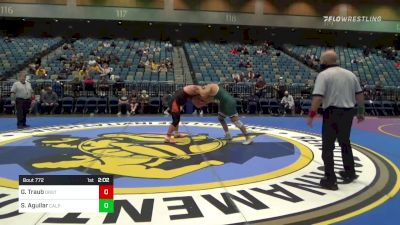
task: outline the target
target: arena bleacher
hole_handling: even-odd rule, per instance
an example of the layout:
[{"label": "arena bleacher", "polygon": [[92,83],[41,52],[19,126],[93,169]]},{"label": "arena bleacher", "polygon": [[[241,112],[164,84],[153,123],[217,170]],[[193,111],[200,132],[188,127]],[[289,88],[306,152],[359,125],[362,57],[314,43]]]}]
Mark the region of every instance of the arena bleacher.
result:
[{"label": "arena bleacher", "polygon": [[[190,83],[204,84],[212,82],[222,83],[237,99],[240,113],[281,114],[276,87],[279,79],[283,80],[288,91],[296,100],[296,113],[305,114],[310,106],[310,90],[318,72],[318,59],[310,64],[307,60],[309,56],[317,57],[329,47],[311,45],[301,46],[286,44],[281,48],[270,45],[266,48],[264,44],[218,43],[209,41],[197,42],[186,42],[182,46],[166,47],[166,41],[143,40],[83,38],[72,41],[60,38],[15,37],[11,39],[4,36],[0,41],[3,52],[0,56],[2,65],[1,70],[2,77],[9,77],[1,85],[1,110],[5,113],[14,113],[9,96],[10,87],[16,78],[17,71],[25,71],[38,96],[44,87],[51,86],[60,98],[58,113],[91,113],[96,112],[115,113],[118,102],[117,97],[122,88],[126,88],[129,94],[146,90],[150,94],[149,112],[157,113],[161,112],[162,96]],[[366,103],[368,112],[372,115],[394,115],[399,113],[399,101],[399,71],[394,66],[395,60],[386,59],[380,50],[374,50],[365,57],[363,48],[349,48],[338,46],[333,48],[338,52],[341,66],[354,72],[371,96]],[[264,78],[268,85],[258,102],[257,110],[250,112],[247,107],[248,98],[254,93],[256,78],[239,81],[232,79],[234,74],[246,74],[250,72]],[[100,71],[90,72],[94,82],[94,90],[86,90],[84,79],[80,73],[81,69],[90,67],[89,61],[93,61],[101,69],[105,62],[111,70],[106,76]],[[36,75],[32,66],[40,57],[40,67],[46,70],[46,76]],[[165,60],[169,60],[172,66],[165,70],[158,69]],[[382,91],[379,96],[374,96],[376,83],[382,86]],[[233,54],[232,49],[246,48],[246,53],[238,52]],[[79,90],[74,89],[75,78],[81,85]],[[216,111],[210,106],[206,112],[212,113]],[[106,77],[104,84],[100,82],[102,76]],[[156,68],[152,68],[152,60],[155,64]],[[239,66],[248,63],[252,66]],[[256,53],[265,48],[265,52]],[[142,68],[139,64],[145,64]]]}]

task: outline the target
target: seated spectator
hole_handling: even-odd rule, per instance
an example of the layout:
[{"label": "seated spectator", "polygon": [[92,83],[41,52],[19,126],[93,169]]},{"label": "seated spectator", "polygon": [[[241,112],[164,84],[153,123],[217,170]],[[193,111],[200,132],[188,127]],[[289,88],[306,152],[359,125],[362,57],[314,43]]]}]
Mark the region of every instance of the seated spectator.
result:
[{"label": "seated spectator", "polygon": [[162,100],[163,112],[165,115],[169,115],[169,104],[172,100],[172,96],[170,92],[169,91],[163,95]]},{"label": "seated spectator", "polygon": [[368,57],[369,56],[371,51],[367,46],[363,46],[363,55],[364,57]]},{"label": "seated spectator", "polygon": [[147,68],[151,68],[151,66],[153,62],[153,60],[151,59],[147,59],[145,63],[145,67]]},{"label": "seated spectator", "polygon": [[154,53],[159,53],[161,50],[161,48],[159,47],[155,47],[153,50]]},{"label": "seated spectator", "polygon": [[165,62],[168,70],[172,70],[173,69],[173,65],[172,61],[168,58],[166,58]]},{"label": "seated spectator", "polygon": [[259,76],[255,85],[255,95],[256,95],[260,98],[264,97],[265,91],[263,90],[265,90],[267,86],[267,82],[266,84],[264,77],[260,76]]},{"label": "seated spectator", "polygon": [[136,92],[137,91],[133,91],[133,92],[130,97],[130,107],[131,111],[130,113],[134,115],[136,114],[137,107],[139,106],[138,99]]},{"label": "seated spectator", "polygon": [[234,73],[233,75],[232,73],[232,78],[235,83],[241,82],[241,78],[239,74],[238,73]]},{"label": "seated spectator", "polygon": [[374,100],[382,100],[382,90],[383,88],[380,81],[377,81],[375,85]]},{"label": "seated spectator", "polygon": [[80,70],[79,71],[79,79],[82,80],[89,75],[88,72],[87,68],[85,67],[84,67]]},{"label": "seated spectator", "polygon": [[240,60],[239,64],[238,65],[239,68],[243,68],[241,67],[246,68],[246,64],[242,61],[244,60]]},{"label": "seated spectator", "polygon": [[246,82],[247,80],[247,76],[243,73],[245,72],[241,72],[240,75],[240,82]]},{"label": "seated spectator", "polygon": [[160,72],[168,72],[168,69],[165,63],[161,63],[158,70]]},{"label": "seated spectator", "polygon": [[113,40],[110,46],[113,48],[117,47],[116,46],[115,42]]},{"label": "seated spectator", "polygon": [[395,64],[395,68],[398,70],[400,70],[400,60]]},{"label": "seated spectator", "polygon": [[35,115],[38,115],[39,114],[39,110],[41,103],[41,95],[42,97],[45,93],[46,92],[45,89],[42,89],[39,95],[32,96],[31,107],[30,105],[29,112],[30,114],[35,113]]},{"label": "seated spectator", "polygon": [[94,87],[95,82],[91,75],[87,75],[89,76],[86,76],[83,82],[84,84],[84,90],[88,92],[93,92],[95,96],[96,94],[95,85]]},{"label": "seated spectator", "polygon": [[89,74],[90,73],[94,73],[101,74],[102,70],[102,69],[98,63],[97,62],[93,64],[90,64],[89,62],[89,67],[87,69]]},{"label": "seated spectator", "polygon": [[262,55],[264,53],[262,49],[258,49],[256,50],[255,50],[254,54],[257,55]]},{"label": "seated spectator", "polygon": [[249,53],[248,48],[245,46],[242,51],[243,56],[244,55],[248,55]]},{"label": "seated spectator", "polygon": [[142,115],[145,111],[145,108],[147,108],[149,103],[150,98],[149,95],[148,95],[146,90],[142,90],[140,97],[139,95],[140,110],[139,110]]},{"label": "seated spectator", "polygon": [[158,64],[153,61],[152,60],[151,67],[152,72],[158,72],[159,66],[159,64]]},{"label": "seated spectator", "polygon": [[357,59],[353,59],[352,58],[351,63],[356,64],[358,64],[358,60]]},{"label": "seated spectator", "polygon": [[35,75],[41,78],[47,78],[48,74],[48,72],[41,66],[36,70],[35,74],[37,74]]},{"label": "seated spectator", "polygon": [[237,55],[238,53],[237,49],[235,48],[233,48],[228,52],[233,55]]},{"label": "seated spectator", "polygon": [[276,92],[277,97],[278,99],[282,99],[284,96],[284,94],[287,89],[286,84],[283,78],[284,77],[280,77],[277,84],[275,84],[274,89]]},{"label": "seated spectator", "polygon": [[112,45],[108,42],[103,42],[103,46],[106,48],[108,48]]},{"label": "seated spectator", "polygon": [[72,81],[71,82],[72,89],[73,93],[73,95],[75,98],[80,96],[80,91],[84,90],[83,89],[83,85],[82,82],[79,78],[80,77],[74,77]]},{"label": "seated spectator", "polygon": [[119,93],[124,87],[124,81],[119,77],[118,76],[115,80],[115,83],[113,85],[113,95],[116,96],[118,92]]},{"label": "seated spectator", "polygon": [[41,97],[41,104],[42,112],[46,112],[49,114],[54,114],[55,109],[58,107],[58,98],[57,94],[53,91],[51,87],[47,87],[46,90]]},{"label": "seated spectator", "polygon": [[256,113],[258,110],[259,98],[254,91],[247,99],[247,112],[251,114]]},{"label": "seated spectator", "polygon": [[142,60],[141,60],[138,65],[138,68],[143,68],[144,69],[146,65],[145,64]]},{"label": "seated spectator", "polygon": [[250,61],[251,60],[248,60],[245,66],[247,68],[252,68],[253,65],[252,64]]},{"label": "seated spectator", "polygon": [[165,45],[165,49],[168,51],[172,51],[173,47],[171,43],[168,41],[167,41]]},{"label": "seated spectator", "polygon": [[103,97],[107,96],[107,95],[109,91],[109,83],[107,79],[107,76],[105,75],[101,76],[100,75],[100,80],[98,82],[98,88],[100,92],[99,95]]},{"label": "seated spectator", "polygon": [[284,96],[281,101],[281,105],[284,111],[284,115],[285,114],[288,112],[292,115],[294,114],[295,106],[294,108],[295,104],[293,97],[291,96],[293,95],[289,95],[288,91],[285,91],[284,94]]},{"label": "seated spectator", "polygon": [[106,63],[105,62],[101,68],[102,70],[101,74],[103,74],[107,76],[108,77],[110,76],[113,70],[113,68],[109,67],[110,66]]},{"label": "seated spectator", "polygon": [[122,88],[119,96],[118,105],[118,111],[117,115],[120,116],[121,116],[121,109],[123,106],[126,110],[126,115],[129,116],[130,114],[129,112],[130,104],[127,92],[125,88]]},{"label": "seated spectator", "polygon": [[255,76],[254,72],[250,70],[250,71],[247,72],[247,80],[252,81],[253,80]]}]

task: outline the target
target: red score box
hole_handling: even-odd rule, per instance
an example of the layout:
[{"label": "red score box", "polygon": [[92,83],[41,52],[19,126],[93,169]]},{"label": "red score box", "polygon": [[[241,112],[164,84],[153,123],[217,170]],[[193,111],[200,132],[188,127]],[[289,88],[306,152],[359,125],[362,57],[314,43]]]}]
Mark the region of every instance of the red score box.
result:
[{"label": "red score box", "polygon": [[113,199],[114,192],[113,189],[113,185],[99,185],[99,199]]}]

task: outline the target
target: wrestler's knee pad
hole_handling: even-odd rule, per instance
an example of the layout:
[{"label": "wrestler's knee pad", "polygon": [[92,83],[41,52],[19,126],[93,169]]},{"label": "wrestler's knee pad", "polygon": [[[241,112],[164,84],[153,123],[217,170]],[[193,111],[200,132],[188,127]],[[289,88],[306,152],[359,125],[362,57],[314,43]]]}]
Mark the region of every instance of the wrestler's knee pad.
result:
[{"label": "wrestler's knee pad", "polygon": [[240,129],[243,125],[243,123],[239,120],[234,121],[233,123],[236,127]]}]

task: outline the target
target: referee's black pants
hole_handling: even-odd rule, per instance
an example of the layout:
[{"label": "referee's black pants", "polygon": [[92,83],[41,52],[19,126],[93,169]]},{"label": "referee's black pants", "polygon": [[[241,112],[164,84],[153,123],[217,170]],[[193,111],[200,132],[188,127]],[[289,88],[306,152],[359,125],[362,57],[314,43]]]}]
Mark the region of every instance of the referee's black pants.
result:
[{"label": "referee's black pants", "polygon": [[350,135],[352,124],[353,119],[355,112],[353,108],[343,108],[329,107],[323,111],[322,139],[322,158],[324,163],[325,175],[329,181],[336,182],[336,176],[334,172],[334,157],[333,152],[335,148],[335,142],[337,138],[339,143],[341,148],[342,158],[344,169],[346,173],[353,174],[355,173],[354,164],[354,160],[351,146],[350,141]]},{"label": "referee's black pants", "polygon": [[29,110],[31,103],[31,99],[27,99],[17,98],[16,100],[16,104],[17,122],[17,126],[20,127],[26,126],[26,117],[29,111]]}]

